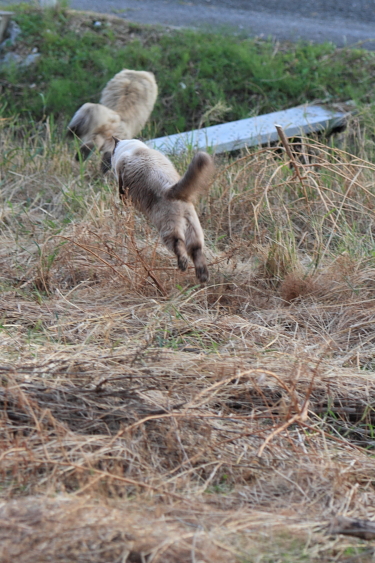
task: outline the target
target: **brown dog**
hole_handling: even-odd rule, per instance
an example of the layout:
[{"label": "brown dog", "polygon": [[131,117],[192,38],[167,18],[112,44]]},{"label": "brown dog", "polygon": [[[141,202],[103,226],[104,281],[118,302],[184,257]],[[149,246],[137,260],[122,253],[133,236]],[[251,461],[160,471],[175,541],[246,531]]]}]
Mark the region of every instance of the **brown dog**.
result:
[{"label": "brown dog", "polygon": [[209,277],[206,261],[203,253],[204,235],[194,206],[194,202],[199,193],[206,190],[213,174],[214,168],[212,158],[205,152],[197,152],[182,179],[170,160],[160,152],[150,148],[142,142],[137,140],[124,140],[120,141],[116,140],[115,148],[112,155],[112,168],[118,180],[120,197],[129,197],[136,208],[143,213],[158,230],[164,244],[176,255],[179,269],[183,271],[187,269],[189,255],[194,264],[196,276],[200,282],[206,282]]}]

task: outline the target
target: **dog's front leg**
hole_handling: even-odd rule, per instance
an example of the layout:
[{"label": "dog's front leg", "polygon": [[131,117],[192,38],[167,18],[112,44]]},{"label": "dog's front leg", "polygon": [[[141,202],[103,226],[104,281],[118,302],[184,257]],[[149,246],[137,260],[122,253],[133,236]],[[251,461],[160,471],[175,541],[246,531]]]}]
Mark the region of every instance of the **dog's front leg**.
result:
[{"label": "dog's front leg", "polygon": [[128,187],[125,182],[124,177],[124,175],[120,173],[118,177],[119,196],[120,200],[122,200],[124,204],[128,196]]}]

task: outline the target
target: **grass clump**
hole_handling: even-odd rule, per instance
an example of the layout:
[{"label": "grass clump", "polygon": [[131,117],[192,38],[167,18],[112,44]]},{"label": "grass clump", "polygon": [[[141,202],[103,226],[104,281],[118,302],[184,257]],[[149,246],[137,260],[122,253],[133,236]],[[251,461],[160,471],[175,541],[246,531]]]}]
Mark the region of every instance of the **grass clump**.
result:
[{"label": "grass clump", "polygon": [[334,45],[282,44],[255,39],[241,39],[215,34],[203,33],[187,30],[163,30],[159,28],[138,26],[112,16],[100,15],[101,26],[95,26],[95,16],[61,9],[55,12],[38,10],[26,5],[15,6],[16,18],[22,33],[15,46],[10,48],[24,56],[36,48],[41,56],[35,67],[21,68],[3,68],[0,75],[4,116],[22,112],[39,121],[44,114],[64,117],[71,116],[82,103],[99,101],[101,90],[114,74],[124,68],[155,72],[160,94],[148,130],[149,135],[169,134],[221,121],[229,121],[278,110],[318,99],[327,102],[353,100],[363,103],[373,102],[372,79],[375,67],[375,53],[357,49],[337,49]]}]

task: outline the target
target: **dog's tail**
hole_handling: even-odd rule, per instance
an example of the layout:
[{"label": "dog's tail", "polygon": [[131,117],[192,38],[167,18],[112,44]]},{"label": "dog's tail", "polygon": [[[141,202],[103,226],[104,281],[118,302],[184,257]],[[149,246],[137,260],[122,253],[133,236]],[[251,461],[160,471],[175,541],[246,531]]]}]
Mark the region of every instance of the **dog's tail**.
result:
[{"label": "dog's tail", "polygon": [[196,153],[189,166],[184,176],[174,185],[168,190],[167,195],[168,199],[188,201],[194,201],[199,194],[206,191],[212,178],[214,171],[214,166],[212,158],[205,152]]}]

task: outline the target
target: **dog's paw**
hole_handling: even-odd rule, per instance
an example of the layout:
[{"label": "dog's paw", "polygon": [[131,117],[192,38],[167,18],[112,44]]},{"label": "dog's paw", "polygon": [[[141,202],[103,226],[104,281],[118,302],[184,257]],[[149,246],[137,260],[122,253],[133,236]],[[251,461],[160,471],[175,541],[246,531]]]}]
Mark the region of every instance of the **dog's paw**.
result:
[{"label": "dog's paw", "polygon": [[209,277],[209,273],[207,268],[204,264],[204,266],[200,266],[195,269],[197,279],[202,283],[204,283],[208,281]]},{"label": "dog's paw", "polygon": [[186,270],[188,266],[188,258],[183,256],[179,256],[181,257],[178,257],[178,268],[182,271],[186,271]]}]

